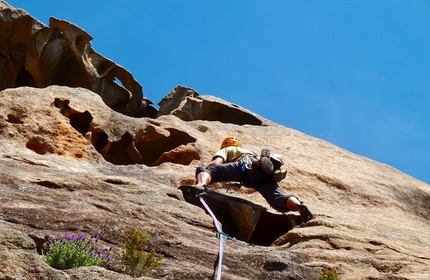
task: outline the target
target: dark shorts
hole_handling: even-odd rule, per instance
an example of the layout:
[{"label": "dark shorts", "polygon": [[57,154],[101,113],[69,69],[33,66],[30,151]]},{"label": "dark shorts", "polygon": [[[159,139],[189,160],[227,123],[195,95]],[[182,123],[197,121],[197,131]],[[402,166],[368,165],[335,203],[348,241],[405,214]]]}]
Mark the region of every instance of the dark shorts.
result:
[{"label": "dark shorts", "polygon": [[281,188],[279,186],[276,182],[270,182],[258,187],[257,191],[266,199],[266,200],[274,209],[280,212],[285,212],[292,211],[291,209],[287,208],[286,204],[287,200],[293,195],[288,195],[282,192]]},{"label": "dark shorts", "polygon": [[206,172],[210,174],[211,178],[211,183],[222,182],[239,182],[247,187],[256,189],[274,209],[280,212],[292,211],[286,207],[286,201],[291,195],[284,194],[277,183],[273,181],[272,177],[264,172],[258,164],[258,162],[254,162],[252,169],[243,169],[241,162],[233,162],[231,163],[227,163],[205,167],[198,167],[196,170],[196,176],[201,172]]}]

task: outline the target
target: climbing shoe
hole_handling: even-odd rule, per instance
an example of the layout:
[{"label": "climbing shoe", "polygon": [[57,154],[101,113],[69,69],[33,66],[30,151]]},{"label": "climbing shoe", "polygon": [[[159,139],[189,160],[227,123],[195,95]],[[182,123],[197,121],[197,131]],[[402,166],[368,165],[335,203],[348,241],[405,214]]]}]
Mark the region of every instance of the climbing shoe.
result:
[{"label": "climbing shoe", "polygon": [[204,192],[208,189],[206,187],[193,185],[183,185],[177,188],[183,192],[183,194],[194,194],[196,195]]},{"label": "climbing shoe", "polygon": [[286,176],[287,174],[287,170],[285,169],[277,169],[279,170],[275,170],[272,175],[273,179],[275,182],[279,182],[283,180]]},{"label": "climbing shoe", "polygon": [[304,223],[305,223],[312,219],[313,217],[313,215],[307,207],[307,206],[304,205],[302,201],[299,206],[298,204],[299,210],[300,216],[301,216]]},{"label": "climbing shoe", "polygon": [[274,170],[274,166],[271,160],[270,155],[270,150],[266,148],[264,148],[261,150],[260,159],[261,160],[259,160],[261,168],[265,171],[266,174],[272,174]]},{"label": "climbing shoe", "polygon": [[275,155],[271,155],[270,157],[274,167],[274,171],[275,170],[281,169],[281,167],[284,163],[283,158],[283,156],[279,154],[273,154]]}]

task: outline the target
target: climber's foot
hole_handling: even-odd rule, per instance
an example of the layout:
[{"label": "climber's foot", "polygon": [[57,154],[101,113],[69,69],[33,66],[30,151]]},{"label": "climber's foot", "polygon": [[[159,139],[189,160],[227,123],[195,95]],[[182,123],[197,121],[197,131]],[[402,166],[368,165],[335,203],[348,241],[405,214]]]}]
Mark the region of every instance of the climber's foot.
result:
[{"label": "climber's foot", "polygon": [[307,207],[307,206],[302,203],[304,202],[302,202],[297,206],[299,207],[299,211],[300,215],[302,217],[304,224],[313,218],[313,215]]},{"label": "climber's foot", "polygon": [[272,174],[274,170],[274,167],[272,162],[270,158],[270,150],[266,148],[263,148],[261,151],[260,160],[260,164],[261,168],[265,171],[266,174]]},{"label": "climber's foot", "polygon": [[179,189],[185,194],[194,194],[196,195],[202,193],[206,191],[206,187],[193,185],[181,185],[181,186],[177,188]]},{"label": "climber's foot", "polygon": [[276,182],[280,182],[281,181],[285,178],[287,174],[287,170],[285,169],[279,169],[274,171],[272,176],[274,181]]}]

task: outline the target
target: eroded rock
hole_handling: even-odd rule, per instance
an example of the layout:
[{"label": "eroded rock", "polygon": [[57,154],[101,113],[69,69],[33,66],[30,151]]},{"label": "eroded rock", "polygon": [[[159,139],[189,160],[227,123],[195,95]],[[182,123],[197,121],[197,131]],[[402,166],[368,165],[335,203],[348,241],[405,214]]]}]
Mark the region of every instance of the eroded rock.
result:
[{"label": "eroded rock", "polygon": [[[82,87],[93,91],[101,96],[103,101],[112,109],[125,115],[137,117],[154,117],[158,114],[151,100],[143,97],[143,91],[142,87],[127,70],[94,51],[91,46],[92,37],[79,27],[69,22],[51,17],[49,21],[49,28],[20,9],[16,9],[1,1],[0,6],[0,90],[22,86],[29,86],[42,88],[52,85],[60,85],[74,87]],[[121,84],[115,82],[116,78]]]},{"label": "eroded rock", "polygon": [[[282,189],[297,196],[309,206],[316,218],[300,227],[300,216],[294,212],[283,215],[270,208],[258,192],[239,187],[205,197],[223,224],[223,228],[230,236],[258,245],[253,247],[234,240],[226,241],[223,264],[223,279],[316,279],[323,267],[335,268],[343,279],[426,279],[430,274],[428,267],[429,254],[424,249],[430,241],[429,211],[430,187],[390,167],[350,153],[331,144],[275,124],[260,126],[235,124],[200,120],[184,121],[172,115],[164,115],[154,119],[129,117],[111,110],[98,95],[86,89],[52,86],[45,89],[25,87],[0,91],[0,189],[0,220],[2,227],[20,232],[21,238],[0,243],[0,255],[5,256],[7,265],[0,269],[0,278],[29,275],[29,279],[40,277],[66,279],[87,272],[101,279],[118,279],[124,276],[118,261],[124,241],[122,234],[131,228],[145,229],[151,239],[150,248],[164,255],[164,266],[153,273],[153,278],[192,279],[210,278],[218,251],[218,242],[211,218],[198,204],[187,203],[177,186],[193,182],[195,167],[209,163],[225,135],[237,135],[248,149],[258,150],[263,142],[271,151],[283,153],[289,173],[280,184]],[[94,231],[102,236],[104,244],[114,244],[116,261],[106,270],[91,268],[59,272],[45,265],[38,252],[38,242],[46,236],[60,235],[65,232],[84,232],[88,234]],[[29,268],[37,266],[37,273]]]},{"label": "eroded rock", "polygon": [[[149,166],[156,166],[166,162],[174,162],[179,164],[188,165],[194,160],[200,160],[199,154],[193,144],[197,139],[185,131],[179,130],[162,121],[151,121],[147,119],[131,118],[112,111],[104,105],[99,96],[84,89],[74,89],[56,86],[52,86],[44,90],[29,88],[8,89],[0,93],[1,98],[0,117],[4,122],[2,132],[6,138],[14,138],[17,142],[21,141],[25,143],[25,147],[41,155],[54,154],[73,157],[77,159],[92,158],[98,158],[100,154],[105,160],[117,165],[142,164]],[[28,104],[28,98],[32,98],[32,104]],[[95,105],[88,107],[84,102]]]},{"label": "eroded rock", "polygon": [[184,87],[179,85],[168,94],[159,102],[160,108],[158,116],[171,114],[185,121],[199,120],[216,121],[240,125],[263,125],[264,122],[262,118],[251,112],[237,105],[233,104],[212,96],[201,96],[193,89]]},{"label": "eroded rock", "polygon": [[[317,279],[323,267],[337,269],[341,279],[429,279],[430,209],[430,186],[387,166],[351,153],[326,142],[273,123],[234,105],[211,96],[201,96],[191,88],[177,87],[161,102],[160,115],[156,119],[129,117],[145,115],[139,106],[139,97],[133,95],[139,88],[124,71],[91,50],[88,35],[77,26],[52,18],[51,27],[44,26],[20,10],[16,10],[1,1],[0,42],[0,84],[2,88],[33,85],[0,91],[0,241],[0,279],[132,279],[125,275],[119,261],[125,232],[130,229],[143,229],[149,236],[149,248],[164,255],[163,266],[155,271],[150,279],[207,279],[211,277],[219,246],[211,218],[194,198],[187,198],[177,189],[178,185],[193,183],[195,167],[208,164],[224,136],[233,135],[239,137],[245,147],[258,152],[263,146],[284,155],[289,176],[279,184],[284,192],[296,195],[310,207],[316,218],[300,227],[300,216],[294,212],[283,215],[270,208],[258,192],[241,187],[233,188],[227,193],[207,194],[205,198],[223,224],[223,229],[237,239],[258,245],[252,246],[229,239],[225,245],[222,279]],[[107,269],[89,267],[60,271],[51,268],[45,264],[40,254],[46,236],[60,235],[66,232],[96,232],[102,236],[101,245],[114,244],[114,260]],[[111,97],[93,90],[110,86],[111,77],[121,77],[125,86]],[[75,78],[55,76],[55,66],[61,72],[65,58],[70,59],[75,71],[82,71]],[[47,81],[51,83],[86,83],[91,89],[51,86],[44,89],[33,88]],[[50,64],[46,73],[37,68],[45,62]],[[37,34],[40,44],[27,45]],[[105,104],[111,102],[114,112]],[[55,56],[56,45],[61,52]]]}]

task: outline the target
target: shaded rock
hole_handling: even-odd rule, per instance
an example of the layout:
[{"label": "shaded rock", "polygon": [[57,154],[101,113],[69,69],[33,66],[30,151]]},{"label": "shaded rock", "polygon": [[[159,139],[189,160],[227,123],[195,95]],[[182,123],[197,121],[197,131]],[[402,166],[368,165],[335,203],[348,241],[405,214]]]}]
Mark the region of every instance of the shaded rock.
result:
[{"label": "shaded rock", "polygon": [[[195,147],[190,145],[197,140],[187,132],[176,129],[174,123],[144,119],[131,118],[109,110],[103,103],[99,96],[83,88],[73,89],[55,86],[51,86],[44,90],[28,88],[9,89],[0,93],[1,98],[0,106],[1,131],[5,139],[13,139],[19,144],[41,155],[48,154],[54,154],[73,157],[78,159],[89,158],[100,159],[100,155],[109,162],[119,165],[123,165],[139,163],[150,166],[159,165],[165,162],[174,162],[186,165],[200,157]],[[35,100],[33,104],[29,104],[28,98]],[[88,106],[83,104],[94,104],[94,106]]]},{"label": "shaded rock", "polygon": [[[240,240],[246,242],[250,241],[254,232],[262,211],[266,210],[258,205],[252,203],[246,200],[234,197],[228,196],[213,192],[209,192],[200,196],[205,201],[222,225],[223,232]],[[207,212],[207,210],[198,198],[183,192],[185,200],[202,208]]]},{"label": "shaded rock", "polygon": [[[158,114],[151,100],[143,98],[143,91],[142,87],[127,70],[102,56],[93,50],[90,42],[93,38],[79,27],[66,21],[50,17],[49,28],[20,9],[16,9],[1,1],[0,6],[0,28],[1,32],[0,41],[0,90],[22,86],[29,86],[42,88],[52,85],[58,85],[87,88],[99,94],[107,105],[114,110],[126,115],[138,117],[154,117]],[[121,84],[114,81],[119,80]]]},{"label": "shaded rock", "polygon": [[181,105],[181,103],[189,97],[191,98],[195,98],[199,96],[199,94],[193,89],[178,85],[161,100],[158,104],[160,107],[159,112],[159,116],[163,115],[167,115],[171,114],[174,110],[178,109]]},{"label": "shaded rock", "polygon": [[[208,205],[222,225],[223,232],[237,239],[254,245],[267,246],[272,245],[279,238],[290,231],[294,226],[298,225],[302,222],[300,216],[287,215],[279,213],[272,213],[262,206],[241,198],[229,195],[225,195],[217,192],[209,192],[201,196]],[[184,197],[188,202],[198,206],[207,211],[201,203],[196,197],[190,197],[184,194]]]},{"label": "shaded rock", "polygon": [[195,90],[181,86],[178,86],[159,102],[160,108],[158,116],[171,114],[185,121],[199,120],[216,121],[240,125],[263,125],[263,119],[249,111],[237,105],[233,104],[212,96],[200,96]]}]

